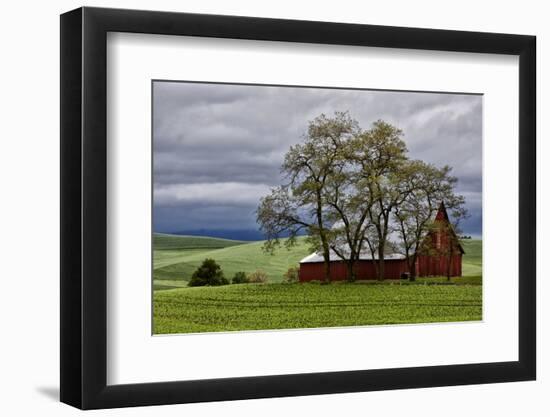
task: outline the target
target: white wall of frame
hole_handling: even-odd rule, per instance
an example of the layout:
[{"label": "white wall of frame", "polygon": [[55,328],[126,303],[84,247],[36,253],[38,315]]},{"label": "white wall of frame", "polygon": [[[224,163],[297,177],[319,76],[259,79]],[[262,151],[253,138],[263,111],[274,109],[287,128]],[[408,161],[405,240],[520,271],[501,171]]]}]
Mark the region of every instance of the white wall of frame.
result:
[{"label": "white wall of frame", "polygon": [[[78,411],[58,402],[59,298],[59,185],[59,14],[82,5],[78,0],[61,0],[53,2],[26,1],[3,4],[1,32],[2,53],[1,80],[2,139],[0,143],[0,183],[2,190],[0,247],[3,282],[0,305],[2,340],[0,347],[1,391],[0,413],[4,415],[24,415],[36,413],[60,416],[78,415]],[[449,3],[431,0],[380,2],[283,0],[262,2],[250,0],[188,0],[184,2],[173,0],[87,0],[87,6],[116,7],[287,18],[420,27],[533,34],[538,35],[538,159],[539,255],[538,314],[539,379],[535,382],[334,395],[100,411],[93,415],[174,416],[184,413],[195,416],[274,416],[313,413],[320,416],[349,415],[404,415],[411,416],[518,415],[545,416],[549,409],[547,393],[550,389],[550,361],[545,357],[550,348],[550,303],[543,301],[550,296],[550,285],[545,278],[544,260],[550,247],[550,221],[541,214],[550,206],[550,191],[543,186],[550,180],[550,165],[543,166],[543,162],[550,157],[550,145],[541,139],[550,135],[550,124],[542,117],[547,111],[550,94],[550,84],[543,75],[550,72],[550,27],[547,23],[545,3],[534,0],[515,2],[465,0],[459,3]]]}]

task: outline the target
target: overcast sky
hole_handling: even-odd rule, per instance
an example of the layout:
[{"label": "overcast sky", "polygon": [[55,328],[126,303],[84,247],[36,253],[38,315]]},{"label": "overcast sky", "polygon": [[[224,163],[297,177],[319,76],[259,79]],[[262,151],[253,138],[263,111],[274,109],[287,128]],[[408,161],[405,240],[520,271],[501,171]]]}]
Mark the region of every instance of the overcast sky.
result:
[{"label": "overcast sky", "polygon": [[153,92],[154,208],[154,230],[160,232],[206,229],[257,229],[254,212],[261,197],[269,192],[270,187],[280,184],[280,166],[289,147],[298,142],[306,131],[308,122],[322,113],[331,115],[336,111],[347,111],[366,130],[376,119],[382,119],[402,129],[411,157],[439,165],[449,164],[459,179],[457,191],[465,196],[471,217],[463,226],[466,233],[481,235],[482,150],[482,96],[470,95],[279,87],[189,83],[179,82],[155,82]]}]

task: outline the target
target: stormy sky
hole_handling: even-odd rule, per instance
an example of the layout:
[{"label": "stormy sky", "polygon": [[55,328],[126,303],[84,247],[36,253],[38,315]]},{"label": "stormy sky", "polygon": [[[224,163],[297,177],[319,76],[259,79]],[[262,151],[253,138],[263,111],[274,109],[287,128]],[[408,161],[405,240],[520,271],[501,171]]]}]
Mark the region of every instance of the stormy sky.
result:
[{"label": "stormy sky", "polygon": [[382,119],[402,129],[410,157],[441,166],[447,164],[453,167],[453,174],[459,178],[457,191],[465,196],[471,217],[463,225],[464,233],[481,236],[482,148],[482,97],[477,95],[281,87],[155,81],[153,87],[154,230],[158,232],[172,232],[205,229],[214,230],[257,229],[254,213],[260,198],[281,182],[280,167],[285,153],[290,146],[300,141],[307,128],[308,121],[323,113],[331,115],[336,111],[347,111],[366,130],[376,119]]}]

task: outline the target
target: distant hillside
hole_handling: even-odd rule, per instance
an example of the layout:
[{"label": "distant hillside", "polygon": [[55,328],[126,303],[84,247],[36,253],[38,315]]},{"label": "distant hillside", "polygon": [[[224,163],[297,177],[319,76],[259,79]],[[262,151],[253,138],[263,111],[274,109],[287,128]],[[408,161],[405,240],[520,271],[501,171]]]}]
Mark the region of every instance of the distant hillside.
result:
[{"label": "distant hillside", "polygon": [[227,247],[239,245],[245,243],[241,241],[208,237],[190,236],[185,236],[165,234],[155,233],[153,236],[153,242],[154,250],[165,250],[188,249],[219,249]]},{"label": "distant hillside", "polygon": [[198,229],[196,230],[185,230],[173,232],[174,235],[197,236],[201,236],[225,239],[233,240],[246,241],[259,241],[264,240],[264,236],[260,231],[252,229],[234,229],[230,230],[210,229]]},{"label": "distant hillside", "polygon": [[[224,230],[216,229],[198,229],[196,230],[186,230],[173,232],[174,235],[199,236],[213,237],[233,240],[246,241],[262,241],[266,238],[261,231],[253,229],[228,229]],[[280,237],[283,238],[288,237],[288,234],[281,234]]]}]

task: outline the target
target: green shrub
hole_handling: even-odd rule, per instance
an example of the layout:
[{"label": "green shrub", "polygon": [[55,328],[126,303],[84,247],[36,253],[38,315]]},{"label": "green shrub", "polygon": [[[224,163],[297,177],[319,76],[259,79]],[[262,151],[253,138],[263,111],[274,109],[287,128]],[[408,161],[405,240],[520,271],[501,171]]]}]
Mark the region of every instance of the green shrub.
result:
[{"label": "green shrub", "polygon": [[245,272],[239,271],[241,272],[236,272],[232,279],[232,284],[237,284],[248,283],[249,281]]},{"label": "green shrub", "polygon": [[187,286],[213,286],[226,285],[230,282],[225,278],[220,266],[216,263],[214,259],[209,258],[204,260],[200,267],[194,272]]},{"label": "green shrub", "polygon": [[295,283],[299,281],[299,268],[297,267],[290,267],[285,273],[283,276],[283,282],[286,283]]},{"label": "green shrub", "polygon": [[267,283],[268,281],[268,276],[263,270],[259,269],[248,275],[248,282],[251,283]]}]

